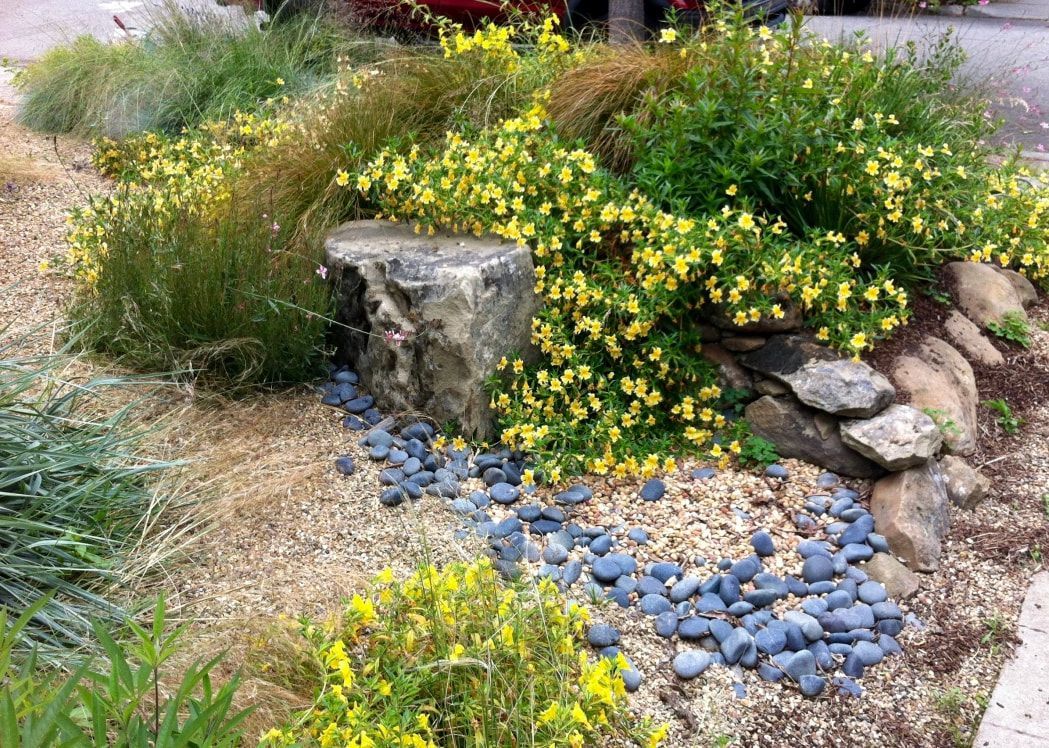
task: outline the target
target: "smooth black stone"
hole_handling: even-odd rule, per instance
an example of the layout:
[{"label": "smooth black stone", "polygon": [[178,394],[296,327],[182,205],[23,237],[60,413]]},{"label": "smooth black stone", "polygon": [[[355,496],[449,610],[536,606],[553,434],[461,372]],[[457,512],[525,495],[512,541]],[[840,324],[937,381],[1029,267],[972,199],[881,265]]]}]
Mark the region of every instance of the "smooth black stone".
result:
[{"label": "smooth black stone", "polygon": [[433,482],[434,474],[428,471],[421,471],[409,476],[408,480],[424,488]]},{"label": "smooth black stone", "polygon": [[371,447],[369,451],[369,456],[372,460],[379,461],[383,461],[389,456],[389,447],[380,445],[380,446]]},{"label": "smooth black stone", "polygon": [[606,554],[611,550],[613,543],[613,538],[608,535],[602,535],[595,538],[590,542],[589,547],[590,551],[596,555],[601,556]]},{"label": "smooth black stone", "polygon": [[364,395],[350,400],[344,404],[345,411],[355,414],[362,414],[374,405],[374,398],[369,395]]},{"label": "smooth black stone", "polygon": [[741,587],[739,578],[731,575],[720,576],[720,582],[717,593],[720,598],[724,601],[726,605],[731,605],[740,600],[740,593]]},{"label": "smooth black stone", "polygon": [[335,462],[336,471],[340,474],[345,476],[352,475],[355,470],[355,465],[351,456],[347,455],[344,455],[337,458]]},{"label": "smooth black stone", "polygon": [[665,596],[656,594],[647,594],[640,598],[639,606],[642,612],[648,615],[657,615],[664,612],[672,610],[673,606]]},{"label": "smooth black stone", "polygon": [[815,555],[806,559],[803,565],[802,572],[802,577],[806,583],[810,584],[822,581],[828,581],[832,579],[834,575],[834,568],[831,559],[819,555]]},{"label": "smooth black stone", "polygon": [[531,527],[532,531],[537,534],[544,535],[558,532],[561,528],[561,524],[550,520],[541,519],[536,521],[532,522]]},{"label": "smooth black stone", "polygon": [[425,462],[430,453],[425,444],[421,441],[412,437],[404,444],[404,449],[410,456],[415,457]]},{"label": "smooth black stone", "polygon": [[659,562],[652,565],[648,572],[649,574],[664,583],[672,577],[679,577],[683,575],[683,570],[681,566],[672,562]]},{"label": "smooth black stone", "polygon": [[517,500],[520,494],[519,489],[506,483],[497,483],[491,487],[489,492],[492,499],[496,502],[502,504],[510,504]]},{"label": "smooth black stone", "polygon": [[406,476],[404,475],[403,471],[398,468],[388,468],[381,470],[378,477],[381,484],[391,486],[397,485],[404,481]]},{"label": "smooth black stone", "polygon": [[748,582],[752,579],[760,572],[762,567],[760,562],[756,556],[750,556],[733,564],[729,573],[738,578],[740,582]]},{"label": "smooth black stone", "polygon": [[654,478],[647,481],[642,487],[640,491],[640,498],[646,501],[655,501],[661,499],[665,494],[666,488],[664,482],[659,479]]},{"label": "smooth black stone", "polygon": [[345,368],[343,368],[336,371],[332,378],[334,382],[338,383],[357,384],[359,381],[359,376],[354,372]]},{"label": "smooth black stone", "polygon": [[767,531],[759,530],[752,535],[750,542],[756,553],[760,556],[767,557],[775,554],[775,546],[772,537]]},{"label": "smooth black stone", "polygon": [[342,406],[342,398],[336,393],[332,392],[324,395],[321,400],[322,404],[327,406],[338,407]]},{"label": "smooth black stone", "polygon": [[404,501],[405,495],[399,487],[392,487],[384,490],[380,495],[379,500],[383,505],[392,507],[400,505]]},{"label": "smooth black stone", "polygon": [[592,572],[595,578],[601,582],[612,583],[622,574],[621,569],[614,559],[606,557],[602,557],[595,560],[592,567]]},{"label": "smooth black stone", "polygon": [[678,634],[682,639],[691,640],[697,640],[705,636],[709,633],[709,623],[708,619],[698,616],[693,616],[682,619],[678,626]]},{"label": "smooth black stone", "polygon": [[580,577],[582,573],[582,563],[577,560],[573,560],[566,563],[562,571],[562,579],[566,585],[574,584]]},{"label": "smooth black stone", "polygon": [[531,504],[518,508],[516,513],[521,520],[528,522],[534,522],[540,519],[542,515],[540,506],[536,504]]},{"label": "smooth black stone", "polygon": [[400,431],[400,436],[406,440],[416,439],[421,442],[429,441],[435,433],[435,429],[430,424],[423,422],[416,422],[407,426]]},{"label": "smooth black stone", "polygon": [[874,531],[874,520],[871,515],[865,514],[850,524],[834,541],[840,546],[845,546],[854,543],[861,543],[865,542],[867,535]]},{"label": "smooth black stone", "polygon": [[678,617],[676,613],[672,611],[666,611],[656,616],[654,620],[654,628],[657,635],[666,638],[671,638],[677,630],[678,626]]}]

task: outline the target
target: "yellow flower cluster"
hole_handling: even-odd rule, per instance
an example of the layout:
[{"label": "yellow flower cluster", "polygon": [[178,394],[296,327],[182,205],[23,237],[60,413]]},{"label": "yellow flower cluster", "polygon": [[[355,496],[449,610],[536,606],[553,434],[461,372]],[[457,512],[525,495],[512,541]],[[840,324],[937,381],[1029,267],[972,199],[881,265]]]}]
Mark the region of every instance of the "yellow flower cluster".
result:
[{"label": "yellow flower cluster", "polygon": [[87,206],[74,210],[67,219],[68,225],[66,263],[77,280],[89,291],[94,286],[109,249],[111,233],[128,227],[155,234],[178,224],[186,216],[209,216],[222,209],[231,196],[231,176],[240,170],[249,154],[258,149],[278,146],[288,127],[280,119],[238,112],[229,123],[209,122],[176,138],[149,132],[118,143],[106,138],[97,141],[93,161],[102,173],[122,180],[114,195],[106,197],[93,197]]},{"label": "yellow flower cluster", "polygon": [[526,17],[507,24],[498,24],[487,18],[471,34],[466,32],[461,24],[450,22],[446,19],[437,19],[439,42],[446,58],[465,56],[474,56],[488,64],[493,64],[511,73],[519,68],[523,57],[514,44],[527,43],[534,46],[533,56],[542,64],[566,58],[572,47],[566,38],[556,31],[561,21],[557,16],[548,15],[538,24]]},{"label": "yellow flower cluster", "polygon": [[[503,584],[487,559],[467,564],[453,564],[441,570],[427,565],[400,583],[388,569],[378,576],[368,597],[355,596],[341,618],[317,625],[304,620],[302,630],[314,657],[325,668],[326,679],[316,704],[291,726],[270,731],[263,740],[266,745],[375,746],[406,746],[422,748],[448,744],[453,737],[470,736],[477,745],[510,745],[524,734],[536,746],[600,746],[613,736],[630,737],[656,745],[666,731],[629,718],[621,670],[628,666],[623,656],[591,662],[582,643],[587,611],[565,600],[548,579],[536,586]],[[489,719],[494,712],[503,715],[499,721]]]},{"label": "yellow flower cluster", "polygon": [[794,304],[820,325],[820,336],[856,352],[906,320],[906,294],[884,275],[861,276],[855,246],[836,233],[796,241],[778,218],[757,214],[738,204],[701,218],[667,213],[638,191],[624,192],[585,149],[564,145],[551,133],[541,104],[473,138],[449,132],[443,151],[427,159],[416,148],[403,155],[389,150],[381,154],[357,177],[356,188],[369,192],[392,220],[416,220],[422,226],[479,234],[487,232],[532,249],[537,260],[535,290],[546,304],[533,323],[533,343],[544,355],[543,365],[527,368],[520,358],[504,365],[510,388],[494,393],[492,407],[504,417],[503,442],[539,455],[551,479],[557,482],[565,470],[649,476],[666,467],[668,447],[702,450],[724,462],[740,450],[739,432],[720,411],[713,367],[700,357],[699,315],[717,314],[741,324],[766,318],[782,318]]}]

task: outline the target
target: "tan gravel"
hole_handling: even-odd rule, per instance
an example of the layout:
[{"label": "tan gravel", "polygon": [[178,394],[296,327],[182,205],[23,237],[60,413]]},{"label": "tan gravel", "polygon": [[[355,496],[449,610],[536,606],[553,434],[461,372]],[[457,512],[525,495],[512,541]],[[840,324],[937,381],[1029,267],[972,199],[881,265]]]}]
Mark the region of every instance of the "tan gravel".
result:
[{"label": "tan gravel", "polygon": [[66,279],[53,272],[44,274],[39,271],[40,264],[64,253],[65,217],[68,210],[90,193],[108,190],[108,183],[90,168],[90,145],[80,140],[66,137],[51,138],[30,132],[13,121],[14,108],[0,104],[0,261],[0,348],[19,340],[19,351],[38,353],[51,350],[58,340],[57,329],[61,327],[60,309],[71,288]]}]

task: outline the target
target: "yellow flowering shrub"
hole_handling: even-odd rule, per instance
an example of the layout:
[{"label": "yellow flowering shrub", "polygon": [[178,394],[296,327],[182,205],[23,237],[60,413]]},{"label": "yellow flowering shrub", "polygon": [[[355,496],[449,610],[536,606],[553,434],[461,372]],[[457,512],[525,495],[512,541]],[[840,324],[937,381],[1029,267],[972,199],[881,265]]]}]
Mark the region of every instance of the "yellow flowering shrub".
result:
[{"label": "yellow flowering shrub", "polygon": [[741,322],[783,317],[789,304],[801,306],[820,337],[856,353],[906,319],[907,294],[882,272],[863,276],[855,246],[836,233],[795,238],[778,217],[751,212],[746,203],[726,203],[722,209],[700,218],[661,211],[652,200],[603,171],[585,149],[561,142],[551,131],[541,104],[523,115],[471,136],[450,132],[443,149],[427,158],[417,148],[402,156],[390,150],[381,154],[357,177],[356,188],[368,191],[391,220],[414,220],[421,229],[494,234],[532,249],[537,262],[535,290],[546,303],[533,322],[533,341],[544,356],[538,365],[528,366],[519,358],[502,362],[505,378],[495,386],[492,405],[503,421],[502,438],[508,445],[535,454],[553,481],[567,471],[650,475],[663,467],[670,450],[703,451],[719,459],[740,450],[744,427],[729,422],[721,410],[714,368],[700,356],[699,315],[717,313]]},{"label": "yellow flowering shrub", "polygon": [[620,669],[627,667],[624,657],[589,659],[585,642],[586,610],[566,601],[549,580],[504,583],[487,560],[451,565],[441,570],[427,565],[401,582],[388,570],[378,576],[366,596],[355,595],[340,616],[319,624],[303,619],[300,627],[311,657],[325,674],[314,705],[289,725],[269,731],[262,745],[342,747],[401,746],[417,748],[458,745],[604,746],[614,739],[630,738],[650,747],[658,744],[665,730],[634,719],[629,712]]}]

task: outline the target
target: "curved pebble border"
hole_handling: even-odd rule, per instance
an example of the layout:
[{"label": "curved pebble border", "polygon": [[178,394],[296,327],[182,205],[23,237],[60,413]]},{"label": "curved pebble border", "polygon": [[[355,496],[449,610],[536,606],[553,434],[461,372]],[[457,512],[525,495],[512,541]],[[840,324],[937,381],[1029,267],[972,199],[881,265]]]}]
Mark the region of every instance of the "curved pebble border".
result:
[{"label": "curved pebble border", "polygon": [[[696,558],[693,571],[670,561],[650,561],[641,568],[631,552],[650,542],[643,527],[581,525],[572,519],[595,494],[580,482],[554,495],[552,505],[526,501],[537,488],[521,485],[526,456],[506,450],[474,454],[447,446],[442,453],[432,450],[436,430],[426,422],[410,422],[394,434],[395,422],[375,410],[373,397],[359,392],[357,374],[342,366],[322,388],[322,403],[346,411],[342,425],[351,430],[369,432],[360,441],[373,461],[382,462],[380,504],[393,507],[426,494],[443,497],[465,526],[456,533],[462,539],[472,532],[486,540],[496,569],[511,578],[526,568],[537,577],[547,577],[565,591],[577,585],[590,601],[609,600],[624,608],[636,606],[662,638],[678,640],[682,647],[670,664],[679,679],[695,679],[712,665],[751,667],[766,682],[792,681],[803,695],[814,697],[823,693],[829,682],[843,694],[859,696],[863,691],[855,681],[885,658],[902,652],[895,638],[904,627],[904,612],[888,598],[884,585],[868,578],[859,564],[888,549],[885,538],[875,532],[874,517],[859,502],[858,492],[841,485],[838,476],[825,472],[792,518],[798,534],[807,537],[795,547],[797,573],[773,574],[765,565],[779,554],[772,533],[758,529],[750,538],[751,553],[739,559],[721,558],[714,571],[699,572],[708,560]],[[588,642],[604,656],[616,657],[621,633],[609,624],[596,623],[588,631]],[[661,479],[649,479],[637,496],[644,502],[659,502],[667,492]],[[637,691],[642,677],[633,664],[623,675],[628,691]],[[790,476],[783,465],[770,465],[765,480],[784,481]],[[711,467],[692,470],[691,479],[701,482],[717,475]],[[463,496],[462,481],[479,478],[485,487]],[[349,475],[354,462],[345,455],[335,462],[338,472]]]}]

